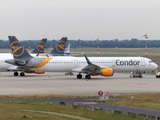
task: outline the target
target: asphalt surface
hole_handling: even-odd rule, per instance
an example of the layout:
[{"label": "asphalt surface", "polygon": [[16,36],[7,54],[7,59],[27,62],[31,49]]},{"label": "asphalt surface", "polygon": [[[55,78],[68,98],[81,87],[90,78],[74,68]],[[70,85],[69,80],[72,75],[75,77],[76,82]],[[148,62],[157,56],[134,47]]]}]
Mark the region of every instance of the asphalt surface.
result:
[{"label": "asphalt surface", "polygon": [[155,93],[160,92],[160,79],[157,79],[154,74],[143,74],[143,78],[131,78],[129,77],[129,73],[115,73],[114,76],[110,77],[96,76],[92,76],[92,78],[88,80],[84,78],[82,79],[78,79],[76,78],[76,74],[71,76],[69,75],[65,75],[65,73],[59,73],[61,72],[56,73],[48,72],[44,74],[38,75],[40,74],[28,74],[27,73],[25,77],[18,76],[18,77],[13,76],[13,72],[0,72],[0,95],[4,95],[31,94],[53,94],[74,95],[85,95],[92,94],[97,95],[98,91],[108,92],[111,94],[132,93]]}]

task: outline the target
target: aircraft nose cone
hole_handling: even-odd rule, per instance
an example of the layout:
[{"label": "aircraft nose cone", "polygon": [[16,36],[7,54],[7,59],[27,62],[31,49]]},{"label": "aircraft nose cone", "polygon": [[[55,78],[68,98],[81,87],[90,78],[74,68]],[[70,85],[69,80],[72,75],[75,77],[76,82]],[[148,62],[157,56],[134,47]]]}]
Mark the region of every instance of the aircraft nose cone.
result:
[{"label": "aircraft nose cone", "polygon": [[157,69],[158,67],[158,66],[155,62],[154,64],[154,69]]}]

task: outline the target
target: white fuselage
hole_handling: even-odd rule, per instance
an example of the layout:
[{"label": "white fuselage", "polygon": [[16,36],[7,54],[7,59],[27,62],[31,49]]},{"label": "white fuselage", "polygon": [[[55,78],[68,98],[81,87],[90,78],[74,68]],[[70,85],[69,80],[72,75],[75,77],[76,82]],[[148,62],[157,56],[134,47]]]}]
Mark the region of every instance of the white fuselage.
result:
[{"label": "white fuselage", "polygon": [[[149,59],[148,58],[140,57],[88,57],[89,60],[94,64],[101,67],[102,68],[111,68],[115,71],[149,71],[154,70],[157,68],[157,64],[156,64]],[[44,66],[38,68],[34,68],[35,70],[39,70],[49,72],[70,72],[70,71],[74,72],[78,72],[86,66],[88,65],[86,61],[85,57],[80,57],[62,56],[56,56],[58,57],[54,57],[49,61],[46,62]],[[1,53],[0,56],[0,71],[15,70],[13,69],[15,66],[4,62],[8,59],[13,59],[13,57],[11,53]],[[35,54],[30,54],[35,57],[37,55]]]},{"label": "white fuselage", "polygon": [[[154,70],[157,68],[157,64],[156,64],[149,59],[148,58],[140,57],[88,57],[89,60],[94,64],[101,67],[102,68],[111,68],[115,71],[149,71]],[[86,61],[85,57],[69,57],[65,56],[67,57],[54,57],[49,61],[43,67],[37,68],[35,69],[40,70],[51,72],[68,72],[72,71],[73,72],[78,72],[86,66],[88,65]]]}]

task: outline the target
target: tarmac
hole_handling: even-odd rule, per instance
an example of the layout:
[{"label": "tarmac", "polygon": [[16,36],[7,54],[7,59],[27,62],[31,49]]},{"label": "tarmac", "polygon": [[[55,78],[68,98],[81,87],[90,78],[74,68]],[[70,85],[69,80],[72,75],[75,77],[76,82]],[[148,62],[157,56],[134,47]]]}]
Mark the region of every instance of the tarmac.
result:
[{"label": "tarmac", "polygon": [[65,73],[57,72],[48,72],[44,74],[33,74],[35,73],[28,74],[27,73],[25,77],[17,76],[13,76],[13,72],[0,72],[0,95],[9,95],[36,94],[52,94],[73,95],[97,95],[99,91],[103,91],[104,93],[108,92],[111,94],[132,93],[156,93],[160,92],[160,78],[156,78],[154,74],[143,74],[143,78],[131,78],[129,77],[129,73],[115,73],[113,77],[94,76],[93,75],[91,79],[85,79],[83,74],[83,79],[77,79],[76,76],[78,74],[70,75],[65,75]]}]

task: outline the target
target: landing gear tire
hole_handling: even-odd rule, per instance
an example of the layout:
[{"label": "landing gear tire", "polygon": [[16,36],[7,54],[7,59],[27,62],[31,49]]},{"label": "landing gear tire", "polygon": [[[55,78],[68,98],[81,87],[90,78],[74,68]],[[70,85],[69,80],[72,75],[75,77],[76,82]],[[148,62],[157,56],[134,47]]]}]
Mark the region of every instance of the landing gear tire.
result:
[{"label": "landing gear tire", "polygon": [[77,79],[81,79],[82,77],[81,73],[80,75],[79,73],[77,76]]},{"label": "landing gear tire", "polygon": [[90,75],[86,75],[85,78],[87,79],[91,79],[91,76]]},{"label": "landing gear tire", "polygon": [[22,72],[21,71],[20,76],[25,76],[25,74],[26,73]]},{"label": "landing gear tire", "polygon": [[14,76],[18,76],[18,72],[16,72],[18,71],[14,72]]}]

